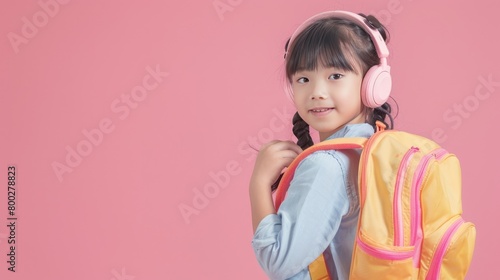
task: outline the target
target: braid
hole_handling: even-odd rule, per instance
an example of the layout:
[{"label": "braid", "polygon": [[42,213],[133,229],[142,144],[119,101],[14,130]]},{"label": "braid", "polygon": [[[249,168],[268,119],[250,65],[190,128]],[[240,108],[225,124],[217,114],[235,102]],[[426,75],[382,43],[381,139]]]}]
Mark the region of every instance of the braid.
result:
[{"label": "braid", "polygon": [[[299,112],[296,112],[293,117],[292,124],[293,122],[293,129],[292,129],[294,134],[297,138],[297,145],[301,147],[303,151],[304,150],[313,145],[314,143],[310,134],[309,129],[309,125],[302,119],[298,113]],[[276,190],[282,178],[283,174],[282,172],[278,178],[275,183],[271,186],[271,190],[274,191]]]},{"label": "braid", "polygon": [[302,119],[298,113],[297,111],[294,115],[292,123],[293,123],[293,132],[294,134],[297,138],[297,145],[298,145],[304,150],[313,145],[314,143],[310,135],[309,129],[309,125]]},{"label": "braid", "polygon": [[[376,126],[376,121],[379,121],[385,124],[388,129],[393,129],[393,125],[394,125],[392,116],[391,115],[391,105],[386,102],[381,106],[373,109],[373,111],[372,115],[370,119],[370,123],[374,128],[375,130]],[[388,117],[390,121],[390,126],[385,120],[386,116]]]}]

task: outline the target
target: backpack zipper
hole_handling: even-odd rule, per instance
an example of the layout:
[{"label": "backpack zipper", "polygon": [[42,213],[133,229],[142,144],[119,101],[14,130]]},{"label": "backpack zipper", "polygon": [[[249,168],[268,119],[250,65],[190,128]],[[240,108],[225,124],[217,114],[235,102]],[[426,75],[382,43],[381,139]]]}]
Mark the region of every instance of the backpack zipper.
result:
[{"label": "backpack zipper", "polygon": [[441,148],[437,148],[425,156],[421,161],[417,167],[413,180],[412,187],[412,197],[410,209],[411,213],[411,225],[410,223],[411,233],[410,244],[415,246],[415,251],[414,266],[418,268],[420,261],[421,244],[423,237],[422,225],[421,221],[422,219],[421,215],[420,202],[420,192],[421,186],[423,182],[424,176],[423,176],[432,158],[441,159],[444,155],[448,153],[445,149]]},{"label": "backpack zipper", "polygon": [[403,223],[402,200],[402,189],[406,172],[408,168],[409,163],[415,153],[419,151],[419,148],[415,147],[411,147],[405,154],[402,159],[397,175],[396,180],[396,184],[394,193],[393,206],[394,233],[394,246],[404,246],[404,228]]},{"label": "backpack zipper", "polygon": [[368,254],[372,256],[381,259],[398,261],[396,260],[404,260],[410,258],[414,255],[414,250],[404,251],[399,251],[385,250],[378,248],[376,248],[368,244],[361,240],[359,236],[358,235],[357,242],[358,246],[364,251]]},{"label": "backpack zipper", "polygon": [[411,227],[412,231],[411,238],[411,244],[414,244],[416,238],[417,232],[417,224],[420,224],[421,218],[421,212],[419,207],[420,203],[420,195],[419,195],[424,173],[428,166],[430,161],[433,157],[441,159],[447,152],[444,148],[438,148],[427,155],[423,158],[421,162],[417,167],[415,174],[416,177],[414,178],[412,186],[412,194],[413,198],[411,202]]},{"label": "backpack zipper", "polygon": [[444,149],[440,148],[442,149],[438,149],[438,151],[434,154],[436,158],[436,160],[441,160],[444,156],[448,154],[448,152]]},{"label": "backpack zipper", "polygon": [[447,230],[440,241],[438,246],[434,254],[434,256],[429,267],[429,270],[426,279],[438,279],[440,272],[441,266],[439,265],[443,262],[444,255],[452,238],[461,225],[464,224],[464,219],[460,218],[452,224]]}]

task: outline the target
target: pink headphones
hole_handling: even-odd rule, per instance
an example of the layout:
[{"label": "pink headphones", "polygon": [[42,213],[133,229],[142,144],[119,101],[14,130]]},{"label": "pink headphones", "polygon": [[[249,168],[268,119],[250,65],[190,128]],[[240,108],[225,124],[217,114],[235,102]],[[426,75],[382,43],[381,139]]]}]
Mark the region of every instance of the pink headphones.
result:
[{"label": "pink headphones", "polygon": [[[390,67],[387,63],[387,58],[389,54],[389,51],[382,36],[378,30],[374,29],[367,24],[367,19],[355,13],[344,11],[328,11],[316,15],[308,19],[298,27],[291,37],[288,46],[291,46],[296,36],[312,23],[318,19],[334,17],[351,21],[359,26],[369,34],[376,49],[378,56],[380,59],[380,64],[372,67],[368,70],[363,79],[361,91],[361,98],[364,105],[371,108],[375,108],[381,106],[388,100],[392,85],[392,81],[390,73]],[[286,58],[287,53],[285,53]]]}]

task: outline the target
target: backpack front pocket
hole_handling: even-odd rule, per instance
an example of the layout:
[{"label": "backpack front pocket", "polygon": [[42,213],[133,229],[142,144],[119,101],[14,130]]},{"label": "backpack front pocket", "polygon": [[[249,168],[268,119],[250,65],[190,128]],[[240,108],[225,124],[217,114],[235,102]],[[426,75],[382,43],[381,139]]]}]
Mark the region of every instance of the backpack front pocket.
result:
[{"label": "backpack front pocket", "polygon": [[415,276],[416,270],[413,265],[413,257],[415,253],[415,246],[397,246],[381,244],[377,244],[366,236],[360,233],[356,242],[355,250],[353,253],[353,262],[351,266],[351,279],[411,279]]},{"label": "backpack front pocket", "polygon": [[[439,244],[430,252],[424,254],[431,257],[426,259],[422,259],[422,272],[427,271],[425,280],[450,279],[464,279],[471,261],[474,248],[476,232],[475,227],[472,223],[466,222],[460,217],[451,220],[445,224],[443,229],[436,231],[436,234],[429,236],[429,240],[424,240],[424,242],[430,242]],[[434,239],[439,238],[439,241]]]}]

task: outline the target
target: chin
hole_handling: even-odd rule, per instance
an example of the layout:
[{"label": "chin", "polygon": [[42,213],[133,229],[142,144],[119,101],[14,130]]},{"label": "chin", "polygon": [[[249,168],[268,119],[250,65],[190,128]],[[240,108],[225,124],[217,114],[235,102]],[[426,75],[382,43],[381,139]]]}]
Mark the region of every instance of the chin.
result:
[{"label": "chin", "polygon": [[327,134],[325,133],[330,133],[330,134],[339,129],[340,126],[331,126],[331,125],[327,127],[326,126],[314,127],[313,128],[320,133]]}]

